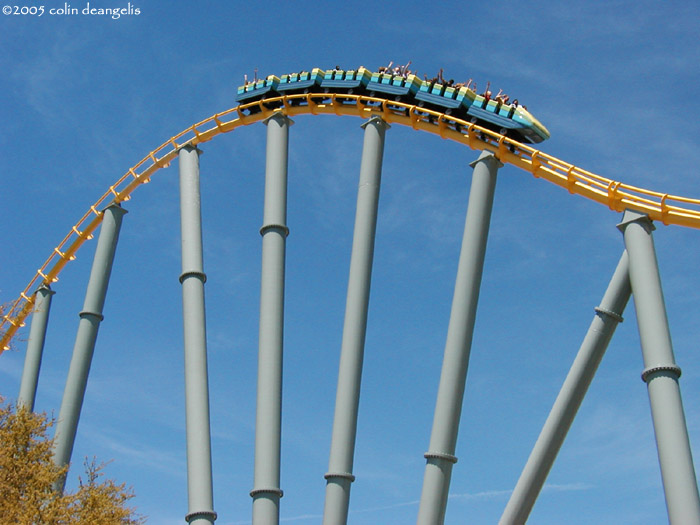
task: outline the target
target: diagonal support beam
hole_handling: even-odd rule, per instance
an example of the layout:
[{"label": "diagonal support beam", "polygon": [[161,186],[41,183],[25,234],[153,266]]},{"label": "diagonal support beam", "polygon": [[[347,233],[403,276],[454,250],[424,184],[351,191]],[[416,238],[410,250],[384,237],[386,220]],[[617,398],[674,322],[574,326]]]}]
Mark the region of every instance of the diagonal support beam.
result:
[{"label": "diagonal support beam", "polygon": [[56,293],[46,285],[41,285],[37,291],[28,341],[23,371],[17,403],[22,405],[29,410],[33,412],[35,401],[38,381],[43,353],[52,297]]},{"label": "diagonal support beam", "polygon": [[596,313],[567,376],[499,522],[500,525],[518,525],[526,522],[593,378],[617,326],[622,320],[622,314],[631,294],[629,279],[628,253],[624,251],[599,307],[595,308]]},{"label": "diagonal support beam", "polygon": [[476,161],[470,164],[474,168],[450,318],[429,449],[425,456],[427,461],[417,523],[421,525],[441,525],[444,521],[452,469],[457,460],[455,452],[478,301],[498,168],[503,165],[492,153],[484,151]]},{"label": "diagonal support beam", "polygon": [[647,385],[669,520],[671,524],[700,525],[700,500],[678,380],[682,372],[675,362],[652,234],[654,227],[648,216],[636,211],[626,210],[619,228],[622,232],[629,257],[630,279],[636,312],[645,369],[641,375]]},{"label": "diagonal support beam", "polygon": [[368,312],[370,286],[377,218],[385,134],[388,126],[380,117],[373,117],[363,124],[364,138],[353,240],[341,350],[335,410],[328,473],[324,476],[327,481],[323,523],[327,525],[343,525],[347,523],[351,484],[356,477],[352,474],[356,434],[362,369]]},{"label": "diagonal support beam", "polygon": [[[102,314],[109,280],[111,273],[123,216],[127,211],[117,204],[111,204],[105,209],[85,298],[83,309],[79,314],[80,319],[62,402],[56,427],[53,452],[55,465],[64,466],[70,463],[90,368],[95,347],[99,326],[103,318]],[[65,476],[55,487],[56,491],[62,492],[65,482]]]}]

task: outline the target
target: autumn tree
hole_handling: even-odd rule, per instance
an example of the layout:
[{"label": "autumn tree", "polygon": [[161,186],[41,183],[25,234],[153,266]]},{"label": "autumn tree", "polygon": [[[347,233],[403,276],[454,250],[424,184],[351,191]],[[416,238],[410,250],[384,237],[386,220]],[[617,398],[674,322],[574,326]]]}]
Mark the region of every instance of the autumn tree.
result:
[{"label": "autumn tree", "polygon": [[52,487],[66,474],[67,468],[54,465],[52,458],[53,440],[48,438],[47,431],[54,424],[43,414],[36,414],[21,406],[14,408],[10,404],[0,405],[0,523],[23,525],[137,525],[144,522],[127,503],[134,495],[124,484],[117,484],[111,480],[103,480],[103,466],[93,461],[85,463],[85,478],[80,477],[79,489],[74,493],[57,494]]}]

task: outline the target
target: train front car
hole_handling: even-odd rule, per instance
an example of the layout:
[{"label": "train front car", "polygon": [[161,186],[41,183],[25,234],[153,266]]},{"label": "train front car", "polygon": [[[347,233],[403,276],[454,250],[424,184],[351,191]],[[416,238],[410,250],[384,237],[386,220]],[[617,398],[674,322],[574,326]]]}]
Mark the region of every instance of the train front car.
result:
[{"label": "train front car", "polygon": [[467,107],[468,120],[520,141],[528,143],[540,143],[550,137],[549,131],[533,116],[522,106],[506,104],[493,99],[487,100],[481,95],[475,95],[473,102]]},{"label": "train front car", "polygon": [[523,126],[519,133],[526,138],[525,142],[535,143],[539,143],[550,138],[550,134],[547,128],[543,125],[531,114],[527,110],[521,106],[520,106],[515,109],[512,118],[512,120],[519,123]]}]

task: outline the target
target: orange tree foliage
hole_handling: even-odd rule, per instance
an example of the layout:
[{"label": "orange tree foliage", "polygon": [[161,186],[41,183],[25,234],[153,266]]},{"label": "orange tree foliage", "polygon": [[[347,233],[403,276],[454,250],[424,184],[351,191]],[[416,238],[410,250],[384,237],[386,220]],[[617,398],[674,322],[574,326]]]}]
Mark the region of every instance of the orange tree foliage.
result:
[{"label": "orange tree foliage", "polygon": [[80,478],[80,485],[76,493],[56,494],[52,488],[66,473],[67,467],[57,467],[52,460],[52,440],[47,437],[47,430],[53,424],[42,414],[35,414],[20,406],[15,411],[11,405],[0,406],[0,523],[22,525],[137,525],[145,522],[126,504],[134,495],[123,483],[119,485],[111,480],[102,481],[102,466],[86,461],[86,479]]}]

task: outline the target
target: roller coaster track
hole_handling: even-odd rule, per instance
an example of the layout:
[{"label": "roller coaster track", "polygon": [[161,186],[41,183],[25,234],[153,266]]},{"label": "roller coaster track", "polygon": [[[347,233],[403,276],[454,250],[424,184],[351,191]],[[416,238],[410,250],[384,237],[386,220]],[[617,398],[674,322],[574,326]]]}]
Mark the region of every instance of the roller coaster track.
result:
[{"label": "roller coaster track", "polygon": [[112,202],[119,203],[129,200],[136,188],[150,181],[154,173],[170,164],[184,145],[196,146],[237,128],[264,121],[278,111],[290,117],[302,114],[371,117],[377,114],[388,123],[404,125],[464,144],[475,150],[490,150],[502,162],[511,164],[565,189],[572,194],[577,194],[602,204],[617,212],[632,209],[645,213],[653,220],[669,225],[677,225],[700,229],[700,200],[661,193],[632,186],[591,173],[498,133],[443,113],[404,103],[383,98],[339,93],[309,93],[276,97],[241,105],[214,115],[185,129],[153,150],[115,182],[89,209],[72,228],[47,259],[15,301],[10,306],[0,322],[0,352],[9,349],[10,342],[33,308],[36,288],[56,282],[60,273],[86,240],[90,239],[102,220],[102,209]]}]

